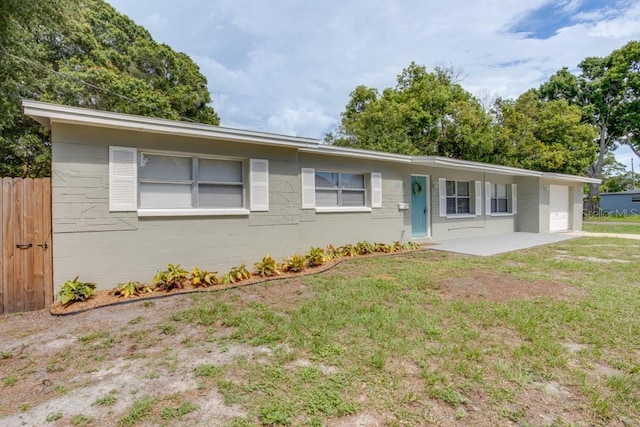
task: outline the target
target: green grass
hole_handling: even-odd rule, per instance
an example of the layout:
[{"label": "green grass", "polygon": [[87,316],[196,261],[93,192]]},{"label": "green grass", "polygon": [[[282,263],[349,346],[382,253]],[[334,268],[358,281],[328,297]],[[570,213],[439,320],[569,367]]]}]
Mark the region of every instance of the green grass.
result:
[{"label": "green grass", "polygon": [[[553,380],[571,392],[574,410],[582,414],[581,423],[603,425],[622,417],[640,423],[640,365],[636,356],[640,345],[640,293],[638,287],[640,245],[629,239],[580,238],[554,245],[485,258],[453,255],[430,251],[409,253],[400,256],[352,260],[324,274],[300,279],[315,295],[285,309],[277,307],[279,301],[243,302],[231,294],[197,294],[192,307],[172,314],[171,320],[196,326],[232,328],[225,342],[272,348],[271,358],[243,358],[221,369],[208,365],[198,366],[204,376],[215,376],[217,388],[228,404],[239,404],[249,415],[234,420],[232,425],[320,425],[328,420],[367,411],[389,416],[395,424],[421,425],[433,423],[428,407],[438,405],[466,423],[474,423],[472,407],[482,407],[484,417],[527,425],[539,423],[539,413],[529,412],[526,394]],[[482,273],[496,274],[534,286],[538,280],[573,286],[576,292],[564,298],[521,298],[503,302],[448,297],[442,288],[442,280]],[[569,344],[585,346],[580,352],[570,352]],[[593,262],[593,258],[621,261],[629,262]],[[597,371],[596,366],[606,366],[609,370]],[[559,417],[558,424],[572,423]],[[558,401],[559,409],[569,403]],[[291,364],[299,358],[304,364]]]},{"label": "green grass", "polygon": [[640,224],[640,211],[638,214],[626,215],[619,215],[604,213],[597,215],[588,215],[585,219],[585,221],[594,222],[627,222],[636,223]]},{"label": "green grass", "polygon": [[640,222],[637,224],[628,224],[606,223],[592,223],[584,222],[582,227],[584,231],[600,233],[606,233],[629,234],[640,234]]}]

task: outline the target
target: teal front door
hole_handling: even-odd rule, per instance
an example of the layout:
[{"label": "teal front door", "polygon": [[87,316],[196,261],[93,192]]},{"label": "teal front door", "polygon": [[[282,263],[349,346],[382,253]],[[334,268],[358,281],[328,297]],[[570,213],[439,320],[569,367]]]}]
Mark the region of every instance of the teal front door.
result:
[{"label": "teal front door", "polygon": [[427,195],[428,190],[426,176],[411,176],[411,192],[412,196],[411,201],[412,229],[412,237],[423,237],[427,236],[427,220],[428,216]]}]

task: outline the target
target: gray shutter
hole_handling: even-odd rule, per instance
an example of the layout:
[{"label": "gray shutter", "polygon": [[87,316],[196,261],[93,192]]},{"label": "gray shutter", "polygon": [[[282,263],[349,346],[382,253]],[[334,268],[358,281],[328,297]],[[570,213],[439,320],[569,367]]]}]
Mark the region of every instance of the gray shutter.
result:
[{"label": "gray shutter", "polygon": [[109,146],[109,210],[114,212],[119,211],[137,211],[137,152],[136,148],[126,147]]},{"label": "gray shutter", "polygon": [[512,211],[510,211],[514,214],[517,214],[517,185],[515,184],[511,184],[511,197],[512,207],[511,205]]},{"label": "gray shutter", "polygon": [[439,216],[442,217],[446,217],[447,213],[446,198],[446,179],[444,178],[439,178],[438,182],[440,183],[438,184],[439,190]]},{"label": "gray shutter", "polygon": [[371,208],[382,208],[382,177],[381,173],[371,173],[371,185],[372,191]]},{"label": "gray shutter", "polygon": [[269,211],[269,183],[268,160],[260,159],[250,159],[250,210],[253,211]]},{"label": "gray shutter", "polygon": [[482,215],[482,182],[480,181],[475,181],[475,213],[478,217],[478,215]]},{"label": "gray shutter", "polygon": [[486,181],[488,182],[485,182],[485,214],[490,216],[491,212],[491,182]]},{"label": "gray shutter", "polygon": [[312,168],[302,168],[301,171],[302,198],[302,209],[311,209],[315,208],[315,170]]}]

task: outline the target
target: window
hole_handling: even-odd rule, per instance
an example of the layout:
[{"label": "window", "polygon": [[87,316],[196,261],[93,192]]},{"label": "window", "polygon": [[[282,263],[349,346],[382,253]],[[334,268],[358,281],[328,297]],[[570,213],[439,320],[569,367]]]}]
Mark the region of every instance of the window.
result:
[{"label": "window", "polygon": [[631,198],[631,202],[634,203],[640,203],[640,196],[632,196]]},{"label": "window", "polygon": [[358,174],[315,171],[315,192],[316,206],[321,207],[362,207],[366,206],[365,197],[365,179],[364,175]]},{"label": "window", "polygon": [[446,214],[471,214],[470,182],[466,181],[452,181],[446,180]]},{"label": "window", "polygon": [[141,153],[139,165],[139,207],[143,209],[148,208],[182,209],[187,208],[214,209],[243,208],[243,166],[241,161],[226,160],[168,155]]},{"label": "window", "polygon": [[318,212],[371,212],[371,208],[382,208],[382,174],[376,172],[366,173],[353,173],[316,170],[312,168],[301,168],[302,209],[314,209]]},{"label": "window", "polygon": [[507,184],[502,184],[493,183],[491,186],[491,213],[509,213],[509,207],[508,188]]}]

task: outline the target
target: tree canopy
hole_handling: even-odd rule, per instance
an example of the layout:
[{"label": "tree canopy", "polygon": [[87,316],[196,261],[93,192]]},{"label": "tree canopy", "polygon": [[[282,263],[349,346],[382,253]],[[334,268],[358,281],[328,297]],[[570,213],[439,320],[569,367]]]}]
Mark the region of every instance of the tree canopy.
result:
[{"label": "tree canopy", "polygon": [[0,7],[0,148],[0,176],[47,176],[50,172],[50,145],[48,133],[37,124],[22,116],[20,102],[24,98],[96,109],[213,124],[219,124],[219,117],[209,104],[211,100],[206,80],[196,65],[187,55],[173,51],[168,45],[156,43],[145,29],[117,11],[103,0],[55,0],[28,2],[17,0],[6,0]]},{"label": "tree canopy", "polygon": [[480,101],[455,82],[453,71],[436,68],[434,72],[427,72],[426,68],[412,63],[398,78],[396,87],[384,89],[381,96],[375,88],[359,86],[352,92],[345,110],[336,136],[328,135],[327,142],[337,145],[414,155],[437,155],[468,160],[481,161],[552,172],[581,174],[591,163],[595,152],[590,142],[596,137],[590,126],[582,122],[581,109],[565,100],[546,100],[541,98],[535,90],[528,91],[515,100],[497,100],[491,111],[485,110]]},{"label": "tree canopy", "polygon": [[427,72],[425,67],[412,63],[398,77],[396,87],[384,89],[381,95],[373,88],[358,86],[350,95],[337,135],[328,135],[328,141],[336,145],[415,155],[436,155],[483,160],[488,160],[493,150],[493,141],[491,137],[491,118],[484,110],[478,100],[456,83],[452,71],[438,68],[433,72]]},{"label": "tree canopy", "polygon": [[[636,154],[640,156],[640,42],[632,41],[605,57],[590,57],[583,60],[579,65],[581,71],[579,75],[574,75],[565,68],[561,69],[539,88],[539,94],[543,100],[563,100],[580,108],[583,122],[592,126],[598,136],[594,141],[597,157],[587,170],[589,176],[601,179],[607,153],[611,152],[618,144],[627,144]],[[590,195],[597,198],[599,192],[598,185],[590,185]]]}]

